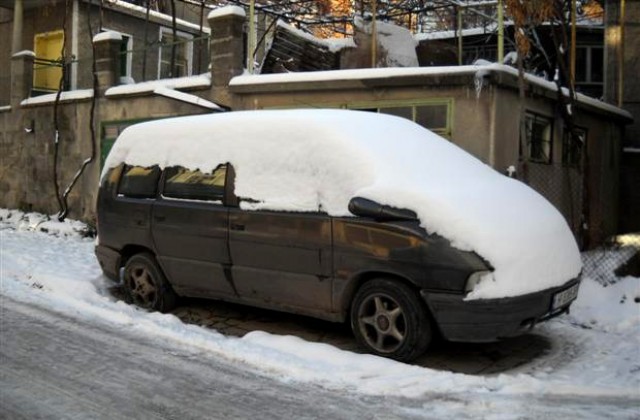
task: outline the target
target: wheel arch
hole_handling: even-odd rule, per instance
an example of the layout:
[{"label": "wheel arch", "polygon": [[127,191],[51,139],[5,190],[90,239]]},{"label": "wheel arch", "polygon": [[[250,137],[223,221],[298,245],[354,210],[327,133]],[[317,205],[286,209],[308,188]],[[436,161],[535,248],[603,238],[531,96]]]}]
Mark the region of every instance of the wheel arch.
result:
[{"label": "wheel arch", "polygon": [[[397,281],[404,284],[410,288],[419,296],[419,288],[414,281],[407,277],[395,272],[380,270],[375,270],[371,271],[366,271],[355,274],[350,280],[343,294],[341,305],[341,313],[344,319],[349,319],[349,316],[355,295],[362,285],[371,280],[378,278],[383,278]],[[424,306],[427,311],[428,311],[426,304]]]},{"label": "wheel arch", "polygon": [[121,258],[120,264],[120,268],[124,267],[129,259],[133,256],[137,254],[144,253],[148,253],[155,257],[155,253],[150,249],[140,245],[136,245],[130,244],[123,247],[120,252]]}]

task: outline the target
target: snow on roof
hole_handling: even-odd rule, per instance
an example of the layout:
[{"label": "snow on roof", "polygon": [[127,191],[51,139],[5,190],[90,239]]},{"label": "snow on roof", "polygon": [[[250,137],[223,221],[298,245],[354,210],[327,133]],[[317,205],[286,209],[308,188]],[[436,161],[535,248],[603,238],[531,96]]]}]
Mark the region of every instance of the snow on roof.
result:
[{"label": "snow on roof", "polygon": [[24,56],[35,57],[35,53],[33,51],[29,50],[22,50],[12,55],[12,57],[19,57]]},{"label": "snow on roof", "polygon": [[[68,102],[89,99],[93,97],[93,89],[82,89],[84,90],[65,91],[61,92],[59,102]],[[21,101],[22,106],[36,105],[47,104],[53,104],[56,100],[57,93],[53,93],[34,97],[28,98]]]},{"label": "snow on roof", "polygon": [[218,105],[212,102],[194,95],[183,92],[178,91],[164,87],[157,87],[153,92],[156,94],[188,103],[205,108],[218,111],[225,111],[227,110]]},{"label": "snow on roof", "polygon": [[[147,9],[144,7],[121,0],[110,0],[104,3],[104,7],[123,10],[136,13],[140,16],[145,16]],[[150,9],[149,12],[150,17],[171,25],[173,20],[172,16]],[[176,23],[182,27],[200,31],[200,25],[177,18]],[[201,30],[205,33],[210,33],[210,28],[204,26]]]},{"label": "snow on roof", "polygon": [[333,216],[347,216],[349,200],[357,195],[396,207],[414,210],[427,230],[449,239],[456,248],[476,251],[496,268],[473,292],[473,298],[514,296],[560,285],[577,276],[581,268],[580,256],[572,234],[561,214],[548,202],[525,184],[502,175],[448,141],[408,120],[383,114],[342,110],[287,110],[283,111],[244,111],[160,120],[131,126],[120,135],[106,161],[102,176],[111,168],[124,162],[135,165],[168,167],[178,165],[209,172],[222,163],[231,162],[236,170],[235,192],[239,197],[253,199],[242,203],[242,208],[316,212],[322,210]]},{"label": "snow on roof", "polygon": [[480,69],[476,66],[450,66],[448,67],[398,67],[358,69],[284,73],[257,75],[243,75],[234,77],[230,82],[230,86],[245,86],[294,83],[330,81],[372,79],[410,76],[431,75],[460,74],[470,74]]},{"label": "snow on roof", "polygon": [[[417,54],[415,49],[417,44],[411,32],[405,28],[394,24],[376,20],[376,24],[377,42],[383,47],[385,54],[381,58],[388,67],[418,67],[418,62]],[[363,28],[367,35],[371,33],[372,21],[364,22],[362,18],[357,17],[354,22],[356,27]]]},{"label": "snow on roof", "polygon": [[211,83],[210,74],[206,73],[206,74],[176,78],[166,79],[116,86],[107,89],[105,95],[108,97],[127,95],[134,95],[153,92],[160,87],[171,89],[185,89],[206,88],[210,87]]},{"label": "snow on roof", "polygon": [[12,108],[11,105],[7,105],[5,106],[0,106],[0,112],[6,112],[11,111]]},{"label": "snow on roof", "polygon": [[[439,76],[467,74],[472,75],[480,74],[487,75],[491,72],[506,73],[518,78],[518,71],[513,67],[496,63],[484,65],[412,67],[399,67],[325,71],[255,75],[243,75],[234,77],[230,82],[231,87],[236,86],[281,85],[289,83],[321,82],[334,81],[381,79],[421,76]],[[578,103],[585,104],[606,112],[614,114],[633,122],[633,116],[625,110],[591,97],[578,93],[577,98]],[[557,92],[557,87],[555,83],[531,74],[525,74],[525,79],[530,83],[550,91]],[[565,97],[569,94],[568,90],[564,89]]]},{"label": "snow on roof", "polygon": [[120,33],[113,31],[105,31],[103,32],[97,33],[93,38],[93,43],[100,42],[110,40],[118,41],[122,41],[122,36]]},{"label": "snow on roof", "polygon": [[[415,34],[414,37],[417,41],[433,40],[444,39],[450,39],[459,36],[458,31],[452,30],[448,30],[444,31],[440,31],[420,33]],[[462,29],[462,36],[469,36],[495,33],[496,29],[496,25],[492,25],[486,28],[482,27]]]},{"label": "snow on roof", "polygon": [[[459,32],[455,30],[445,30],[443,31],[437,31],[418,33],[414,35],[414,39],[419,42],[422,41],[457,38],[459,36]],[[491,23],[486,26],[462,29],[462,37],[469,36],[497,34],[498,28],[497,23]],[[582,18],[585,20],[578,20],[576,27],[581,28],[587,28],[602,27],[603,24],[601,19],[600,21],[587,18]],[[503,26],[508,27],[514,26],[512,21],[505,21]],[[550,24],[546,23],[540,26],[546,26]]]},{"label": "snow on roof", "polygon": [[218,17],[233,15],[241,17],[246,17],[246,13],[243,7],[237,6],[232,5],[230,6],[226,6],[217,8],[211,11],[208,15],[207,19],[220,18]]},{"label": "snow on roof", "polygon": [[337,52],[346,47],[356,47],[353,38],[331,38],[325,39],[316,37],[281,20],[277,20],[277,26],[285,29],[291,32],[307,41],[326,47],[332,52]]}]

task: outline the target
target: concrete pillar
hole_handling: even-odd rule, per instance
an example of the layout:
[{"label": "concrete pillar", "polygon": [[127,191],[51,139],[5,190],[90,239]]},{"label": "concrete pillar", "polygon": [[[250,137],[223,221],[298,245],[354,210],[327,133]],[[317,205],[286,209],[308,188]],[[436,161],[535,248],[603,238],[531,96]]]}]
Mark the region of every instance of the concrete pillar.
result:
[{"label": "concrete pillar", "polygon": [[115,86],[119,83],[120,67],[120,48],[122,41],[122,36],[118,33],[110,31],[105,31],[94,36],[93,41],[95,48],[96,71],[99,87],[99,96],[104,96],[104,92],[110,87]]},{"label": "concrete pillar", "polygon": [[12,36],[12,55],[17,53],[21,51],[23,47],[23,0],[15,0],[14,5],[13,29]]},{"label": "concrete pillar", "polygon": [[212,86],[215,88],[226,88],[232,78],[243,73],[244,67],[245,48],[244,41],[244,25],[246,18],[245,12],[241,7],[235,6],[228,6],[213,10],[208,16],[208,20],[211,31],[210,49]]},{"label": "concrete pillar", "polygon": [[13,107],[17,108],[22,100],[29,97],[33,86],[33,71],[35,54],[31,51],[20,51],[12,56],[11,61],[11,95],[10,102]]}]

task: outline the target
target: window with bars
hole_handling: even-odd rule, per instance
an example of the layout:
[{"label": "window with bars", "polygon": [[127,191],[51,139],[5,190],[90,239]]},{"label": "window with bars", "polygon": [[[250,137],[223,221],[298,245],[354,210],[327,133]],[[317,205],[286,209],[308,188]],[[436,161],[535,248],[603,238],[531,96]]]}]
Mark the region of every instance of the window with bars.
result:
[{"label": "window with bars", "polygon": [[525,141],[520,143],[520,154],[521,158],[527,158],[529,161],[543,163],[552,163],[553,129],[553,119],[545,116],[530,112],[525,113],[525,130],[524,128]]}]

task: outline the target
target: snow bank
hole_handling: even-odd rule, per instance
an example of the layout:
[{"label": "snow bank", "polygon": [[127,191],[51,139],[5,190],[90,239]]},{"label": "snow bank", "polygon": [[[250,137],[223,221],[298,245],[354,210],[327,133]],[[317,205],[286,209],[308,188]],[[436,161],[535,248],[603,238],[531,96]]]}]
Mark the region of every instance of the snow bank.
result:
[{"label": "snow bank", "polygon": [[116,142],[106,162],[104,171],[121,163],[149,166],[157,164],[162,167],[177,165],[211,171],[221,163],[230,162],[236,167],[236,195],[251,199],[252,203],[242,202],[243,208],[291,211],[324,211],[335,216],[349,216],[347,207],[351,197],[360,196],[393,206],[415,210],[424,227],[449,239],[459,249],[475,251],[489,261],[495,269],[472,293],[470,298],[494,298],[524,294],[563,284],[579,274],[581,267],[580,255],[570,230],[560,213],[540,195],[522,183],[505,177],[441,137],[405,119],[381,114],[340,110],[291,110],[285,111],[234,112],[226,114],[188,117],[144,123],[127,128]]},{"label": "snow bank", "polygon": [[4,226],[23,231],[37,231],[60,237],[74,237],[81,236],[83,237],[92,236],[91,229],[81,222],[67,219],[63,222],[53,220],[50,216],[38,213],[24,213],[20,211],[4,209],[0,208],[0,227]]},{"label": "snow bank", "polygon": [[584,278],[579,293],[579,299],[571,306],[571,316],[583,325],[592,328],[597,328],[607,331],[615,331],[620,332],[636,330],[640,329],[640,278],[634,277],[627,277],[616,280],[615,284],[603,285],[599,282],[590,278]]}]

